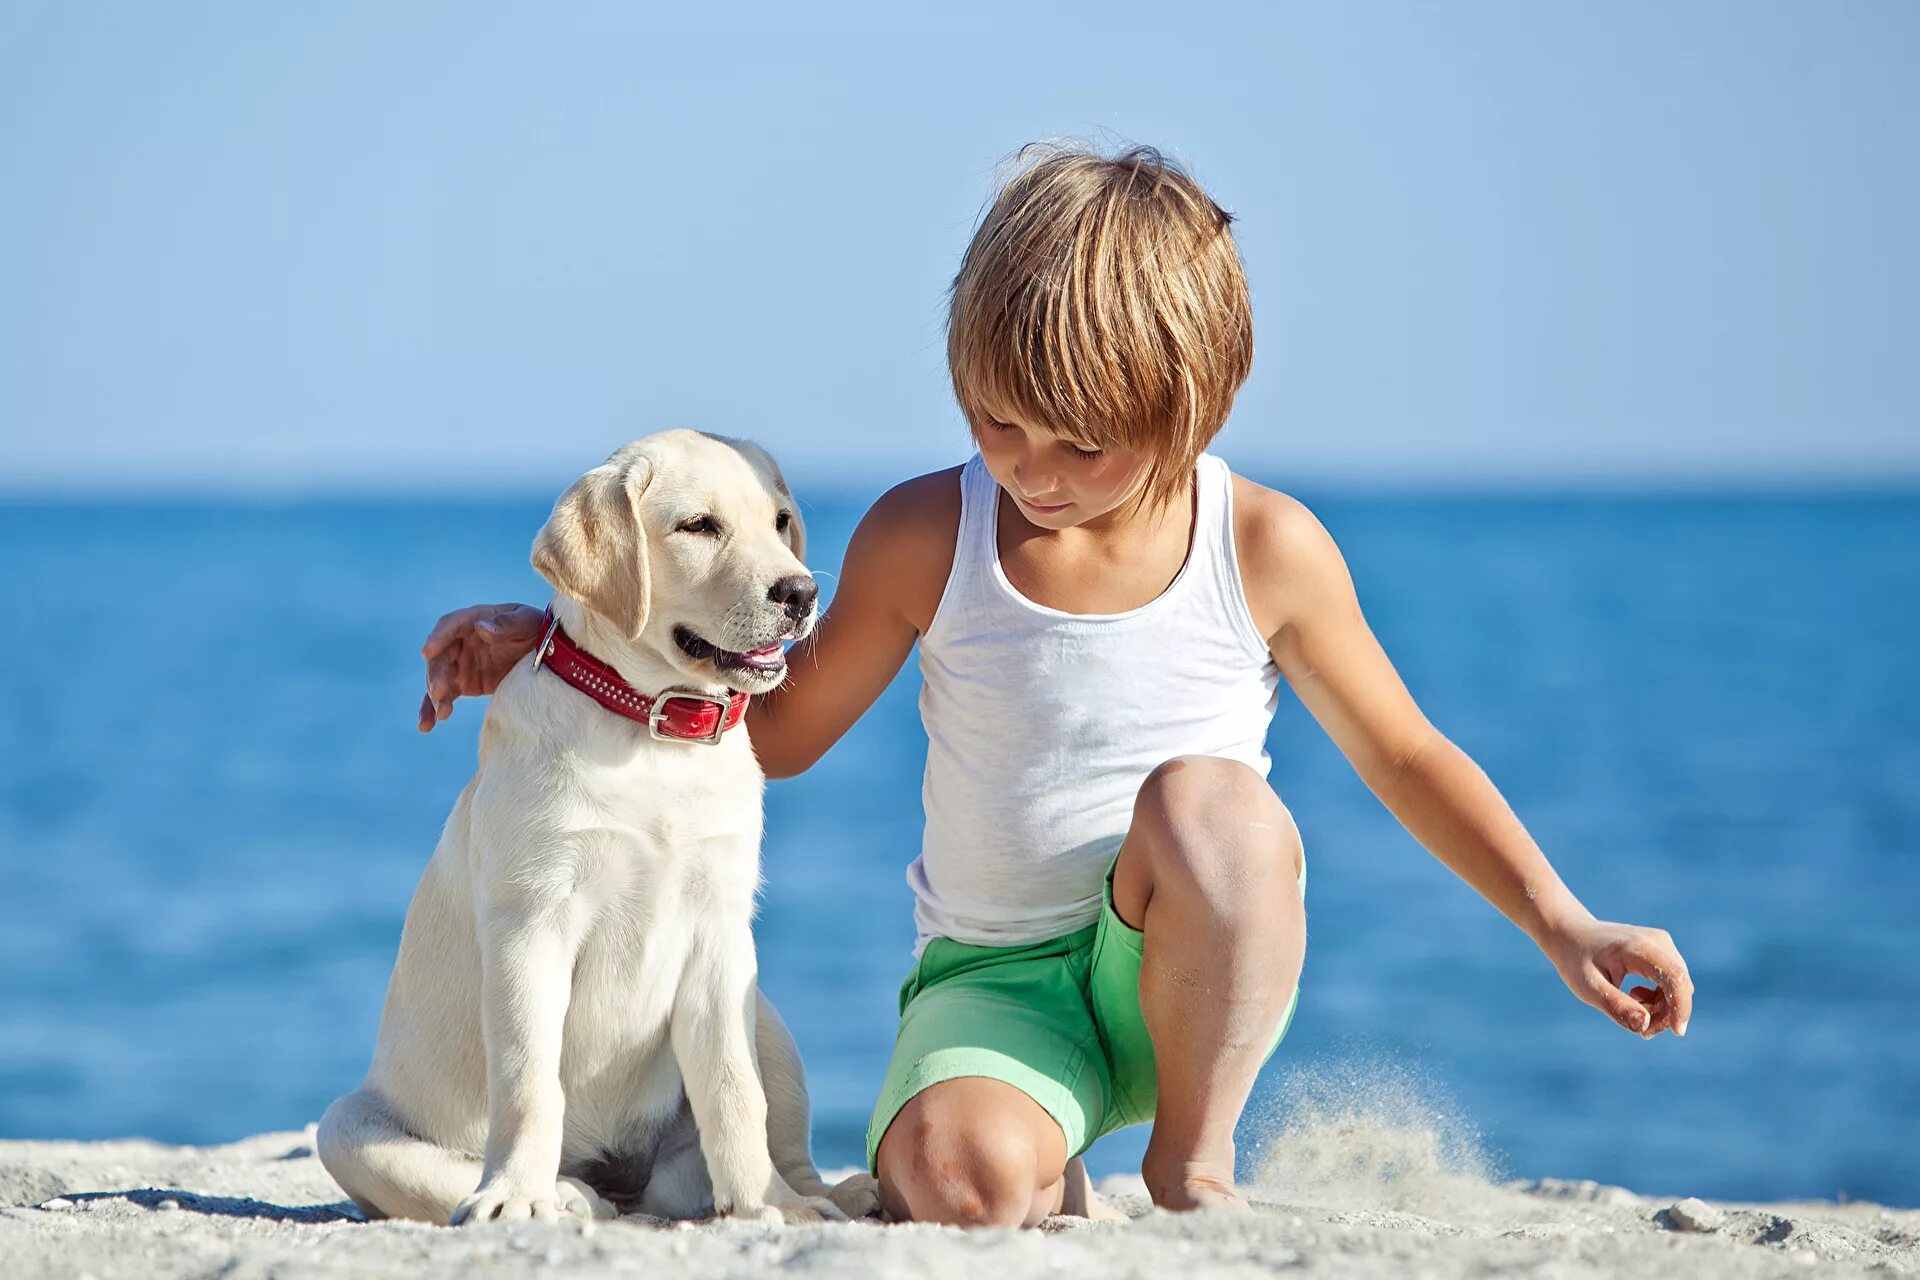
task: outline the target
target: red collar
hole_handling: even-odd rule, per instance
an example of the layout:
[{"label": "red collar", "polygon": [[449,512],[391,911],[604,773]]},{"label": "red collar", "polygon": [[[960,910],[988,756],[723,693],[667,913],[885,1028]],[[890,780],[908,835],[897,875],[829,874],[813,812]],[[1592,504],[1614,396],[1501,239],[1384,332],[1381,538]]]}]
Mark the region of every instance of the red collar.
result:
[{"label": "red collar", "polygon": [[737,690],[727,697],[671,688],[651,698],[637,692],[614,669],[583,651],[567,634],[550,608],[546,611],[544,636],[535,651],[535,670],[545,667],[613,713],[646,725],[654,738],[690,741],[708,745],[718,744],[724,731],[740,724],[751,696]]}]

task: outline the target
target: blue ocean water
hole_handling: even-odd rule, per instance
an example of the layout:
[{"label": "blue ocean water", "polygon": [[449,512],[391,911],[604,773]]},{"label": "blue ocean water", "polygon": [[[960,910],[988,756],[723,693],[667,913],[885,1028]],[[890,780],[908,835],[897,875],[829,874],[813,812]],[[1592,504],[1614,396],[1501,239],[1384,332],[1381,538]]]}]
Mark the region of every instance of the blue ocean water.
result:
[{"label": "blue ocean water", "polygon": [[[1307,1075],[1407,1074],[1473,1126],[1506,1175],[1604,1179],[1647,1192],[1749,1198],[1845,1195],[1920,1206],[1920,491],[1831,496],[1423,497],[1305,495],[1344,546],[1372,624],[1430,717],[1489,770],[1569,882],[1599,916],[1668,927],[1689,958],[1699,996],[1689,1038],[1640,1042],[1576,1001],[1529,941],[1406,836],[1286,694],[1272,734],[1273,781],[1300,821],[1313,862],[1301,1010],[1258,1095],[1271,1110]],[[467,503],[0,503],[0,592],[15,617],[0,669],[0,1136],[214,1141],[308,1122],[364,1072],[405,905],[450,804],[473,768],[478,705],[425,738],[414,727],[421,636],[443,609],[479,600],[543,598],[525,555],[548,498]],[[880,703],[808,776],[772,786],[760,944],[764,982],[794,1028],[809,1067],[822,1163],[853,1164],[888,1049],[912,932],[903,871],[917,844],[920,740],[912,664]],[[869,493],[812,494],[813,564],[832,568]],[[1096,1148],[1099,1170],[1137,1163],[1143,1129]]]}]

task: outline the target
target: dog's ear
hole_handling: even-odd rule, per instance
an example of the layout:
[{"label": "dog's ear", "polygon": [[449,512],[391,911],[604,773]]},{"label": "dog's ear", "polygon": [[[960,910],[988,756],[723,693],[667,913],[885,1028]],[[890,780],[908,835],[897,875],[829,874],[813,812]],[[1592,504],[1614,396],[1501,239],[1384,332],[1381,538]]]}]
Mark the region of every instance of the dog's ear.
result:
[{"label": "dog's ear", "polygon": [[645,626],[651,609],[647,538],[639,513],[639,501],[652,477],[652,460],[622,453],[583,476],[561,496],[533,544],[531,564],[560,593],[577,600],[621,629],[628,639],[637,639]]},{"label": "dog's ear", "polygon": [[797,504],[778,465],[767,450],[750,440],[722,437],[715,437],[758,464],[771,476],[776,491],[792,516],[784,536],[795,557],[804,563],[806,539],[804,523]]}]

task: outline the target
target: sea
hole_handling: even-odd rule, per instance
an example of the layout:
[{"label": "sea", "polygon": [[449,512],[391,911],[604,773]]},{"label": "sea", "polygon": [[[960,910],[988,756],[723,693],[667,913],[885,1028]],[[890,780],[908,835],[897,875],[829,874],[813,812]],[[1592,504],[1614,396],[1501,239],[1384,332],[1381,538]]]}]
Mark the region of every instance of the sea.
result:
[{"label": "sea", "polygon": [[[1534,945],[1402,830],[1284,687],[1270,739],[1273,784],[1299,821],[1311,867],[1303,995],[1290,1033],[1261,1078],[1239,1135],[1243,1178],[1286,1180],[1287,1127],[1312,1114],[1470,1156],[1490,1177],[1593,1179],[1648,1193],[1746,1199],[1841,1197],[1920,1206],[1920,488],[1841,492],[1301,493],[1343,547],[1371,625],[1429,717],[1487,770],[1573,890],[1601,917],[1669,929],[1698,984],[1689,1037],[1641,1041],[1573,997]],[[273,501],[0,499],[0,946],[0,1137],[216,1142],[308,1124],[364,1074],[406,905],[451,804],[475,766],[478,702],[428,736],[416,730],[421,639],[440,612],[473,602],[546,598],[526,556],[552,495],[516,497]],[[821,1164],[855,1165],[891,1043],[914,934],[904,870],[918,848],[923,750],[912,661],[881,700],[809,774],[769,786],[764,899],[756,927],[763,983],[790,1023],[807,1063]],[[810,557],[829,593],[850,529],[878,487],[809,491]],[[1096,1173],[1137,1170],[1145,1129],[1109,1136],[1089,1156]]]}]

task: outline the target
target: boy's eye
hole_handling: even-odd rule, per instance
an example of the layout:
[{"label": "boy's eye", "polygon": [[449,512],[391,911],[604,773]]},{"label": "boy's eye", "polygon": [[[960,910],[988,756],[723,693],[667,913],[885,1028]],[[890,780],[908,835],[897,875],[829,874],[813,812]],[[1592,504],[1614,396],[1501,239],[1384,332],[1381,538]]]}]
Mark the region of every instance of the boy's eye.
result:
[{"label": "boy's eye", "polygon": [[1069,447],[1078,458],[1085,460],[1091,460],[1102,456],[1104,450],[1097,448],[1088,448],[1070,444]]},{"label": "boy's eye", "polygon": [[987,426],[994,431],[1003,431],[1011,429],[1012,424],[988,417],[986,421]]},{"label": "boy's eye", "polygon": [[681,532],[706,535],[719,535],[722,531],[721,524],[711,515],[701,515],[681,522],[676,528]]}]

